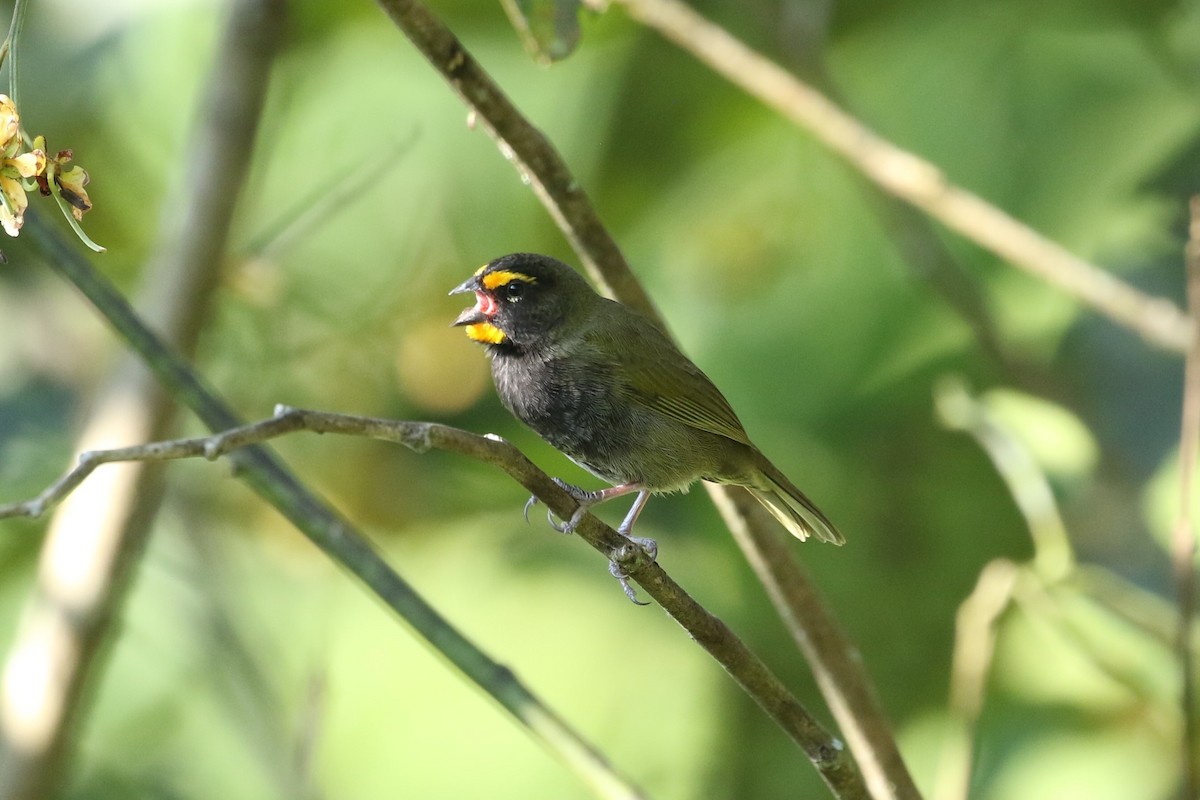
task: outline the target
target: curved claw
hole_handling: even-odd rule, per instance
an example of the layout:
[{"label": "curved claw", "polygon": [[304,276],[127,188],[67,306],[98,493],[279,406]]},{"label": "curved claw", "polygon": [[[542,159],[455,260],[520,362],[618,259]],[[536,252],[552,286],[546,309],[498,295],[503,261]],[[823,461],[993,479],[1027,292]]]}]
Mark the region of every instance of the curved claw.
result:
[{"label": "curved claw", "polygon": [[616,561],[610,561],[609,571],[612,576],[617,579],[621,587],[628,599],[636,605],[643,606],[651,605],[650,603],[639,600],[636,591],[630,582],[630,577],[628,573],[624,571]]},{"label": "curved claw", "polygon": [[547,517],[550,525],[559,532],[568,535],[573,534],[576,529],[586,514],[587,514],[591,504],[587,503],[581,503],[569,520],[556,522],[553,513],[548,511]]},{"label": "curved claw", "polygon": [[527,524],[529,524],[529,515],[530,509],[537,505],[540,501],[536,495],[532,495],[526,502],[523,509],[523,515]]},{"label": "curved claw", "polygon": [[568,530],[569,522],[563,522],[559,521],[551,510],[547,509],[547,519],[549,526],[558,532],[569,535],[573,530],[569,529]]}]

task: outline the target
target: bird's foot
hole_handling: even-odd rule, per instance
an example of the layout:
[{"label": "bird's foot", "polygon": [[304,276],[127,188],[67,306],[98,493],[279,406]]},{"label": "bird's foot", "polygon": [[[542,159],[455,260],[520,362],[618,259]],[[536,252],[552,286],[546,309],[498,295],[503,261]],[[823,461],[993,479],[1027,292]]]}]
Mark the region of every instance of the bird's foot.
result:
[{"label": "bird's foot", "polygon": [[631,537],[626,535],[627,543],[610,554],[610,574],[617,579],[622,589],[630,601],[638,605],[650,605],[638,599],[636,591],[630,582],[631,574],[654,562],[657,555],[657,544],[655,540],[643,537]]},{"label": "bird's foot", "polygon": [[602,492],[592,492],[570,484],[558,478],[552,478],[553,482],[562,489],[577,502],[578,507],[567,521],[557,521],[552,511],[547,511],[547,516],[550,526],[560,532],[568,535],[573,533],[592,506],[600,502],[605,498]]},{"label": "bird's foot", "polygon": [[617,529],[619,533],[643,551],[646,555],[651,563],[657,559],[658,547],[656,540],[652,538],[634,536],[622,529]]},{"label": "bird's foot", "polygon": [[[572,534],[578,526],[591,507],[605,499],[601,492],[591,492],[565,482],[558,478],[552,478],[553,482],[573,498],[579,506],[568,520],[562,521],[557,518],[553,511],[547,509],[547,518],[549,526],[563,534]],[[524,505],[523,512],[524,518],[528,524],[530,510],[541,502],[536,495],[531,495]]]}]

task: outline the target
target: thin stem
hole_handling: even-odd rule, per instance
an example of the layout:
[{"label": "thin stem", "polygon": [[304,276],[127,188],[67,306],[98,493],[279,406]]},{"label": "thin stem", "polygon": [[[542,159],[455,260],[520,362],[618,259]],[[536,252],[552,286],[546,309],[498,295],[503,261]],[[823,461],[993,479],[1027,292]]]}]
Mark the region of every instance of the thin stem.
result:
[{"label": "thin stem", "polygon": [[965,432],[972,436],[989,457],[1024,517],[1034,545],[1034,567],[1047,584],[1061,580],[1075,568],[1075,557],[1059,507],[1049,480],[1025,445],[999,423],[983,404],[969,393],[965,385],[959,379],[946,379],[939,384],[935,392],[935,406],[941,422],[949,429]]},{"label": "thin stem", "polygon": [[106,248],[93,241],[84,231],[76,218],[69,204],[62,198],[58,192],[52,192],[52,196],[70,227],[83,244],[94,252],[101,253],[106,252]]},{"label": "thin stem", "polygon": [[1002,615],[1012,605],[1014,589],[1023,568],[1006,559],[998,559],[989,563],[981,572],[974,590],[960,606],[956,616],[956,628],[951,670],[949,701],[950,729],[944,739],[932,800],[967,800],[972,772],[977,726],[986,695],[987,682],[992,667],[997,635],[997,625]]},{"label": "thin stem", "polygon": [[902,757],[858,650],[821,596],[814,582],[792,552],[794,540],[766,517],[758,503],[745,491],[706,483],[706,488],[795,642],[811,668],[817,684],[855,755],[873,799],[910,800],[921,797]]},{"label": "thin stem", "polygon": [[21,35],[30,0],[15,0],[13,14],[9,30],[3,42],[0,46],[0,68],[10,57],[9,70],[9,89],[8,94],[13,103],[17,104],[18,78],[17,44]]}]

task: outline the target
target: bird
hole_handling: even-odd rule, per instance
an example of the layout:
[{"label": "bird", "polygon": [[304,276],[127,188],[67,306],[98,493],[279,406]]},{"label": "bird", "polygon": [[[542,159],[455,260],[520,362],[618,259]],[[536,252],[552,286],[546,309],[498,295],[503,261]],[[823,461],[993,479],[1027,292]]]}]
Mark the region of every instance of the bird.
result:
[{"label": "bird", "polygon": [[655,322],[634,309],[598,294],[581,274],[556,258],[532,253],[512,253],[484,264],[449,294],[475,293],[475,305],[462,311],[451,325],[464,327],[467,337],[486,349],[497,394],[509,412],[570,459],[611,486],[591,491],[554,479],[579,505],[568,521],[553,526],[571,534],[594,505],[633,493],[637,496],[617,532],[656,555],[655,541],[633,536],[633,527],[650,496],[686,490],[698,480],[745,487],[791,535],[842,545],[846,539],[824,513],[752,443],[732,407],[710,379],[671,340]]}]

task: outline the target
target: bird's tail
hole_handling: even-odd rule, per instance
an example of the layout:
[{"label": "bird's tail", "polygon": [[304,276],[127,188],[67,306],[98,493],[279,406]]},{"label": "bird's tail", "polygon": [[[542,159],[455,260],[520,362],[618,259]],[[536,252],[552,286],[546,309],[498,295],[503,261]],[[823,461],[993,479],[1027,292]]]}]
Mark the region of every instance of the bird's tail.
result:
[{"label": "bird's tail", "polygon": [[818,540],[842,546],[846,539],[836,527],[813,502],[764,457],[760,455],[758,466],[764,479],[762,486],[747,486],[753,496],[793,535],[802,541],[813,535]]}]

